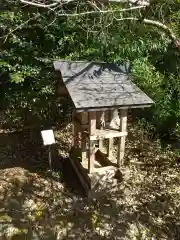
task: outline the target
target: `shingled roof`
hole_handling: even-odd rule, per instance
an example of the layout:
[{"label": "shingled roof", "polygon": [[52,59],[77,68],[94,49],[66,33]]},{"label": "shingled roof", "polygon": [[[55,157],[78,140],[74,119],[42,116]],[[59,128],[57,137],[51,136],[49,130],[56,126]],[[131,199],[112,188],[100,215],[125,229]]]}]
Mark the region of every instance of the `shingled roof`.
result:
[{"label": "shingled roof", "polygon": [[149,107],[153,102],[149,97],[132,82],[131,78],[128,73],[128,67],[125,65],[91,62],[78,62],[60,60],[54,62],[54,67],[56,71],[60,71],[62,76],[63,81],[67,89],[77,111],[83,111],[103,109],[107,109],[131,107]]}]

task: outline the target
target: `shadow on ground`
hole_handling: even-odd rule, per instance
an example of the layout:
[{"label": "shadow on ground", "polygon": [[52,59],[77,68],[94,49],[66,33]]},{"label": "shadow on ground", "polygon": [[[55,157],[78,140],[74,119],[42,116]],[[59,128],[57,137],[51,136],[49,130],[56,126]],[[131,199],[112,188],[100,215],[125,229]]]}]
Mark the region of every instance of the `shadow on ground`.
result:
[{"label": "shadow on ground", "polygon": [[[19,167],[27,170],[31,173],[36,173],[42,176],[47,177],[52,176],[49,170],[49,166],[48,155],[49,151],[48,147],[43,145],[40,133],[40,129],[33,130],[29,129],[23,132],[1,133],[0,136],[0,169],[4,169],[11,168],[13,169]],[[68,152],[68,148],[67,144],[62,139],[58,138],[58,142],[51,146],[52,164],[53,172],[57,177],[53,177],[53,179],[57,179],[64,182],[68,188],[70,188],[75,191],[79,184],[76,183],[74,176],[75,174],[73,169],[68,158],[61,155],[61,151],[65,151]],[[74,187],[73,184],[78,185]]]},{"label": "shadow on ground", "polygon": [[[71,166],[66,158],[61,156],[61,152],[68,150],[68,144],[60,137],[58,137],[58,143],[52,148],[53,170],[53,177],[50,175],[47,157],[48,153],[46,148],[42,146],[40,131],[27,130],[23,132],[5,133],[0,133],[0,185],[1,191],[0,200],[0,232],[4,239],[100,239],[108,240],[121,239],[158,239],[176,240],[180,239],[180,218],[179,214],[180,208],[179,200],[180,194],[179,189],[180,181],[180,177],[179,167],[175,164],[166,159],[166,165],[157,164],[160,158],[158,151],[156,153],[156,159],[152,154],[149,158],[144,156],[141,160],[145,165],[136,166],[130,165],[131,176],[128,181],[120,182],[108,181],[100,183],[99,192],[98,196],[94,195],[88,199],[81,196],[78,182]],[[145,166],[149,160],[150,165]],[[150,147],[147,152],[152,150]]]}]

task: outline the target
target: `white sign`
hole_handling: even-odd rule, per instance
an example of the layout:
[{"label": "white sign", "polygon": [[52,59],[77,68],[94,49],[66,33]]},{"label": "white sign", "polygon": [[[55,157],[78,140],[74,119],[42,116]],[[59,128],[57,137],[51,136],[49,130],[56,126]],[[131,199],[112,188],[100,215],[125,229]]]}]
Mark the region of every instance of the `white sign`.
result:
[{"label": "white sign", "polygon": [[41,130],[41,135],[43,140],[43,144],[46,145],[50,145],[55,143],[55,140],[53,130],[43,130],[42,132]]}]

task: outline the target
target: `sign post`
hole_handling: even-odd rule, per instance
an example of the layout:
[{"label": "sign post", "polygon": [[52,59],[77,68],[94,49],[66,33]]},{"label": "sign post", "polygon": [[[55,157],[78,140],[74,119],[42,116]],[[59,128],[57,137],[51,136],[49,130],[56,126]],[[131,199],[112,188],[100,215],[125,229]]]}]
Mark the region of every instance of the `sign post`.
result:
[{"label": "sign post", "polygon": [[51,173],[52,175],[52,165],[51,150],[51,145],[55,143],[55,141],[54,134],[52,129],[48,130],[45,130],[41,131],[41,135],[43,140],[43,144],[44,146],[48,146],[48,151],[49,165]]}]

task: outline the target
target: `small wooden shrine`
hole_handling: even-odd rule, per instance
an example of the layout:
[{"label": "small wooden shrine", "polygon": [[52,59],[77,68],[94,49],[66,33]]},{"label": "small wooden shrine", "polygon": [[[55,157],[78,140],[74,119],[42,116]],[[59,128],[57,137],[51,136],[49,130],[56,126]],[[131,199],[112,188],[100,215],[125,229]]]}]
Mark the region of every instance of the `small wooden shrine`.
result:
[{"label": "small wooden shrine", "polygon": [[59,86],[58,88],[59,94],[68,94],[72,101],[74,108],[72,115],[74,140],[73,147],[80,149],[81,158],[81,162],[84,168],[87,168],[89,173],[93,172],[97,165],[99,169],[101,167],[96,164],[96,151],[103,149],[103,140],[108,138],[107,156],[110,161],[113,157],[112,155],[113,147],[113,139],[117,137],[118,141],[116,163],[112,161],[115,166],[119,167],[123,164],[123,160],[125,151],[125,141],[127,134],[127,113],[129,108],[135,108],[148,107],[152,105],[153,101],[133,83],[129,74],[128,75],[129,70],[127,65],[123,65],[92,62],[76,62],[60,60],[54,62],[54,68],[59,74]]}]

